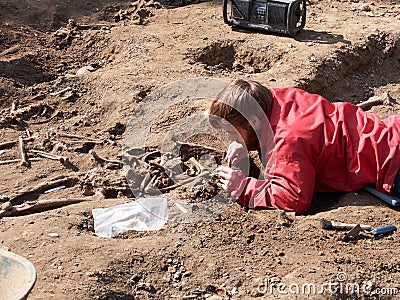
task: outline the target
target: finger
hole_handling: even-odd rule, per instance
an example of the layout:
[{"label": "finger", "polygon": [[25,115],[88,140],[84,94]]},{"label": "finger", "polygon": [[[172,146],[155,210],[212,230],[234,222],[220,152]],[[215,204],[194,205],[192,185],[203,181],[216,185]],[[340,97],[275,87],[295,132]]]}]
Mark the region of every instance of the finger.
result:
[{"label": "finger", "polygon": [[225,179],[221,179],[223,178],[219,179],[220,182],[225,185],[228,184],[229,181]]},{"label": "finger", "polygon": [[227,188],[228,184],[228,180],[220,179],[220,182],[222,183],[222,187],[225,191]]},{"label": "finger", "polygon": [[236,142],[231,143],[229,146],[228,146],[226,158],[228,161],[232,159],[236,154],[237,156],[237,152],[240,146],[240,144]]},{"label": "finger", "polygon": [[232,165],[232,157],[231,156],[227,156],[226,159],[229,167],[230,166]]},{"label": "finger", "polygon": [[230,151],[229,155],[228,153],[226,159],[229,165],[230,164],[231,164],[233,159],[236,157],[237,157],[238,154],[237,153],[232,151],[231,153]]},{"label": "finger", "polygon": [[219,166],[215,171],[216,173],[221,174],[230,174],[232,170],[230,167],[224,166]]},{"label": "finger", "polygon": [[238,161],[238,157],[237,156],[233,158],[231,162],[230,167],[235,166],[236,166],[236,165]]},{"label": "finger", "polygon": [[235,152],[236,153],[232,153],[227,159],[229,167],[230,166],[234,165],[234,162],[237,161],[238,157],[239,159],[239,154]]},{"label": "finger", "polygon": [[224,180],[228,180],[230,176],[226,173],[217,173],[217,175],[218,175],[220,179]]}]

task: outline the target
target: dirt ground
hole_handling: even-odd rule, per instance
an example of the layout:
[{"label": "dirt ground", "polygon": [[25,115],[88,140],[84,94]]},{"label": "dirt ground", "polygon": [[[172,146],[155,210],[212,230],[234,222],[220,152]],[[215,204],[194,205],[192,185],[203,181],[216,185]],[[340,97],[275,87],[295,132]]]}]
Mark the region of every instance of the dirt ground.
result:
[{"label": "dirt ground", "polygon": [[[119,164],[95,160],[92,151],[109,160],[121,160],[125,130],[133,112],[145,97],[168,83],[190,78],[208,77],[230,81],[236,78],[252,78],[270,87],[296,86],[324,96],[332,101],[362,102],[374,96],[391,98],[391,103],[367,108],[383,118],[400,111],[400,4],[398,0],[367,1],[349,0],[307,1],[307,27],[294,38],[234,29],[223,23],[221,1],[140,1],[134,2],[95,0],[91,1],[29,0],[12,1],[1,0],[0,8],[0,143],[13,142],[0,148],[0,161],[20,159],[19,137],[23,138],[31,163],[22,167],[19,162],[0,165],[0,201],[5,209],[9,199],[16,208],[31,204],[36,200],[83,199],[80,203],[37,212],[28,209],[20,215],[0,218],[0,246],[28,258],[37,268],[37,280],[29,299],[301,299],[400,299],[400,281],[399,232],[374,239],[364,234],[352,241],[343,241],[343,232],[322,230],[320,226],[320,218],[352,223],[364,223],[376,227],[387,225],[400,226],[399,210],[391,208],[365,192],[315,195],[315,203],[306,216],[291,216],[278,211],[248,211],[235,203],[213,219],[189,223],[167,223],[160,231],[124,233],[113,239],[96,237],[90,209],[129,202],[130,190]],[[155,127],[170,126],[186,113],[196,112],[190,101],[160,119]],[[207,145],[223,150],[217,142],[199,137],[189,142],[206,141]],[[66,188],[49,193],[42,192],[62,184]],[[39,151],[53,154],[57,160],[41,157]]]}]

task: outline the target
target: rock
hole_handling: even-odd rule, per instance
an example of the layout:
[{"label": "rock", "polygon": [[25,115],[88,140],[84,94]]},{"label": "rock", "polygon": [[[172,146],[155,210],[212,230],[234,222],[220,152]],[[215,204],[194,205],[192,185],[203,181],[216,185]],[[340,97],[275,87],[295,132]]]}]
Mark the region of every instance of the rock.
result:
[{"label": "rock", "polygon": [[223,300],[223,298],[217,295],[212,295],[209,297],[205,299],[209,300]]},{"label": "rock", "polygon": [[0,211],[3,210],[5,211],[10,210],[14,207],[13,206],[11,202],[7,201],[7,202],[1,204],[0,207]]},{"label": "rock", "polygon": [[182,299],[187,300],[193,299],[197,299],[198,298],[197,295],[189,294],[191,295],[186,295],[182,297]]},{"label": "rock", "polygon": [[54,232],[53,233],[49,233],[48,236],[53,237],[59,237],[59,234]]},{"label": "rock", "polygon": [[93,65],[87,65],[89,66],[85,66],[79,69],[76,73],[77,76],[88,74],[97,70],[99,68]]},{"label": "rock", "polygon": [[179,281],[181,279],[182,275],[179,271],[175,273],[173,277],[175,279],[173,280]]},{"label": "rock", "polygon": [[370,6],[367,4],[361,4],[358,8],[358,10],[363,11],[370,12],[371,10]]},{"label": "rock", "polygon": [[184,277],[189,277],[193,274],[189,271],[187,271],[182,274]]},{"label": "rock", "polygon": [[255,239],[255,234],[250,234],[247,238],[247,244],[251,244]]}]

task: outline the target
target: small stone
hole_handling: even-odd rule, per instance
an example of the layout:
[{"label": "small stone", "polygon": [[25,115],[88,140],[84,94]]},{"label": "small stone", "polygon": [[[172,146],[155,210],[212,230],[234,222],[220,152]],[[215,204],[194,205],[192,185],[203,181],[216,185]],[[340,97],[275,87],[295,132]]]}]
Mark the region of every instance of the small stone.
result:
[{"label": "small stone", "polygon": [[59,234],[54,232],[50,233],[49,232],[48,236],[53,237],[59,237]]},{"label": "small stone", "polygon": [[91,65],[87,66],[85,66],[79,69],[76,73],[76,75],[83,75],[93,72],[97,70],[98,69]]},{"label": "small stone", "polygon": [[180,272],[176,272],[173,277],[176,281],[177,279],[177,281],[181,279],[182,275]]},{"label": "small stone", "polygon": [[223,300],[223,298],[217,295],[212,295],[209,297],[205,299],[209,300]]},{"label": "small stone", "polygon": [[189,277],[193,274],[189,271],[187,271],[182,274],[184,277]]},{"label": "small stone", "polygon": [[251,244],[255,239],[255,234],[250,234],[247,238],[247,244]]},{"label": "small stone", "polygon": [[370,12],[371,10],[370,6],[367,4],[361,4],[358,8],[358,10],[363,11]]},{"label": "small stone", "polygon": [[189,295],[182,296],[184,297],[181,299],[188,300],[193,299],[197,299],[198,298],[197,295],[191,294]]},{"label": "small stone", "polygon": [[0,206],[0,210],[5,210],[3,211],[11,210],[13,207],[12,203],[8,201],[6,202],[1,204]]},{"label": "small stone", "polygon": [[372,12],[367,12],[366,15],[370,17],[375,17],[374,13]]}]

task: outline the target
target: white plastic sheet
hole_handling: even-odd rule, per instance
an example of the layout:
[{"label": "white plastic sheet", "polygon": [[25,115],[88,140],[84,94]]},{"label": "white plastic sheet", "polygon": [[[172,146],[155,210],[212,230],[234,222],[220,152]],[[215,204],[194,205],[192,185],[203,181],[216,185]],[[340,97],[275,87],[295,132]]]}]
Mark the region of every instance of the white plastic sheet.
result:
[{"label": "white plastic sheet", "polygon": [[102,237],[114,237],[120,233],[125,231],[132,230],[141,231],[160,230],[167,221],[167,198],[140,198],[135,201],[105,208],[98,208],[91,210],[94,218],[94,229],[97,236]]}]

